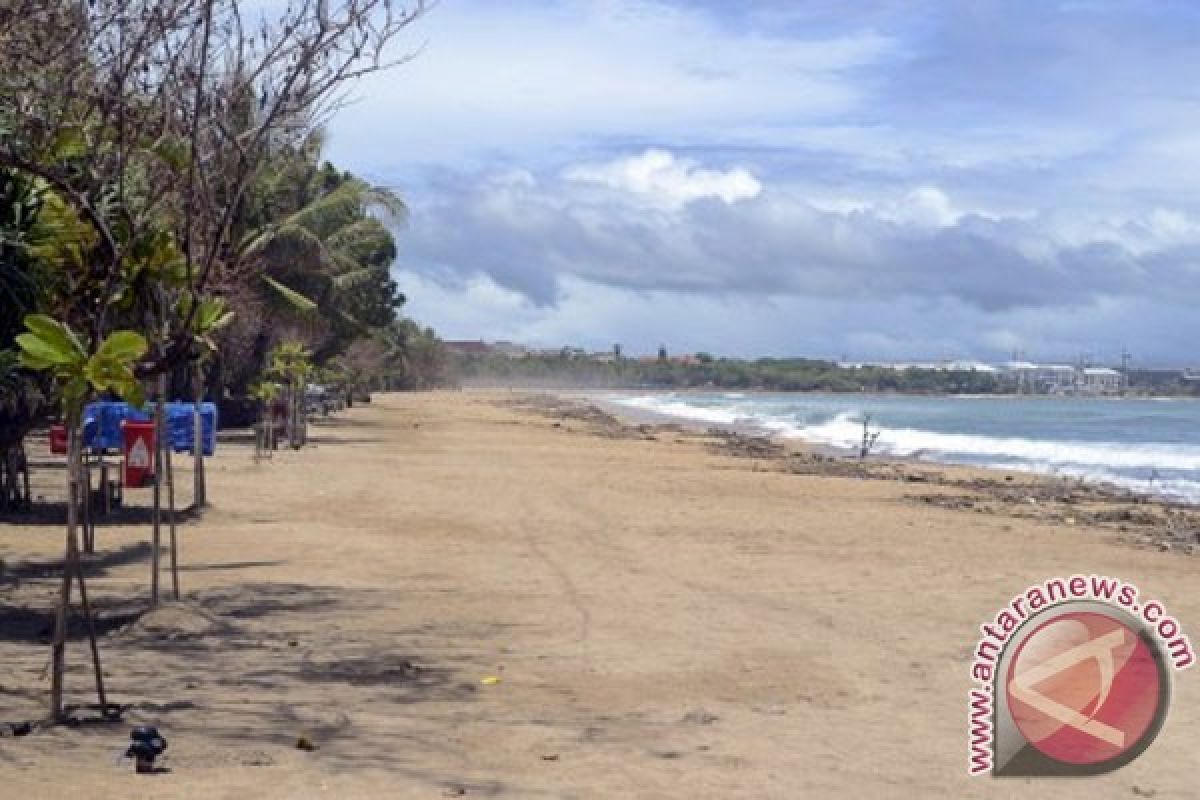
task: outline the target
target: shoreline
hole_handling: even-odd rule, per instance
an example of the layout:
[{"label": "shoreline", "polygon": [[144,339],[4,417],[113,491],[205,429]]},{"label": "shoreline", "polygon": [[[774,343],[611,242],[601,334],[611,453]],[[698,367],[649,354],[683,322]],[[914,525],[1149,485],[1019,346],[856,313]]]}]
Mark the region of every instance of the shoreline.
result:
[{"label": "shoreline", "polygon": [[1118,485],[1029,471],[928,461],[913,457],[871,455],[862,460],[852,452],[779,435],[753,426],[723,426],[608,402],[589,394],[536,392],[523,395],[524,400],[501,400],[502,404],[565,419],[575,419],[597,426],[600,435],[619,437],[625,435],[653,437],[657,432],[680,430],[699,440],[717,440],[715,451],[759,459],[783,471],[799,474],[923,484],[940,491],[915,494],[914,501],[958,510],[1071,525],[1091,525],[1113,531],[1120,540],[1135,547],[1200,555],[1200,506],[1150,494],[1139,493]]},{"label": "shoreline", "polygon": [[[1200,500],[1192,500],[1148,487],[1142,488],[1106,479],[1061,474],[1037,469],[1023,464],[1014,464],[1009,466],[965,463],[960,461],[928,459],[915,452],[907,455],[886,454],[882,453],[868,455],[868,460],[885,461],[985,471],[996,473],[1015,472],[1051,481],[1081,481],[1111,494],[1117,499],[1137,498],[1175,508],[1200,509]],[[748,423],[741,425],[701,421],[684,416],[626,405],[606,399],[603,394],[580,392],[549,392],[555,395],[597,403],[608,412],[636,422],[649,421],[666,421],[679,423],[696,430],[712,428],[771,438],[789,447],[803,449],[843,458],[857,458],[857,448],[841,447],[805,439],[801,436],[786,436],[769,428]],[[973,395],[962,399],[993,399],[991,395]],[[834,393],[819,393],[836,397]]]}]

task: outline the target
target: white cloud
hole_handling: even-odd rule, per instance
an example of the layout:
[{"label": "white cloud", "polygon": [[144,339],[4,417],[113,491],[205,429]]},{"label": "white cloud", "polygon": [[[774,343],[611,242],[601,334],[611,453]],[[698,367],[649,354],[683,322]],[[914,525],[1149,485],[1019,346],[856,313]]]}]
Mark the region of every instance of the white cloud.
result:
[{"label": "white cloud", "polygon": [[668,209],[676,209],[700,198],[718,198],[726,203],[757,196],[762,190],[761,184],[749,171],[738,166],[725,171],[708,169],[699,166],[694,160],[678,158],[668,151],[651,148],[642,154],[618,159],[607,163],[578,165],[567,169],[563,174],[567,180],[588,183],[595,183],[639,196],[652,205]]},{"label": "white cloud", "polygon": [[941,188],[923,185],[896,197],[861,197],[861,202],[840,210],[817,206],[787,187],[766,186],[739,168],[717,170],[666,151],[649,151],[602,164],[574,165],[544,174],[511,170],[445,179],[435,202],[414,202],[411,224],[402,239],[407,268],[433,275],[455,274],[464,280],[480,274],[542,306],[561,302],[563,280],[575,278],[616,288],[712,295],[806,295],[841,302],[902,296],[932,299],[950,298],[988,312],[1006,309],[1084,307],[1102,298],[1127,295],[1147,297],[1200,290],[1200,274],[1192,268],[1200,227],[1195,219],[1179,211],[1120,218],[1035,214],[1007,215],[958,204]]},{"label": "white cloud", "polygon": [[953,226],[963,215],[954,210],[947,195],[941,189],[926,186],[912,190],[897,201],[882,203],[874,209],[882,217],[904,225],[933,228]]}]

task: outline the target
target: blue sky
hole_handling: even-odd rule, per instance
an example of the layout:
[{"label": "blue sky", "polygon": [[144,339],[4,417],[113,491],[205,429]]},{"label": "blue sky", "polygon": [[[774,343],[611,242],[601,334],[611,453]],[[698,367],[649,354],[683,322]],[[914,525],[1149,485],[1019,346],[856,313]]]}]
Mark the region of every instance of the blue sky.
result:
[{"label": "blue sky", "polygon": [[356,100],[331,125],[329,156],[341,165],[400,190],[412,207],[394,272],[410,298],[408,313],[450,338],[481,338],[647,352],[664,343],[673,351],[854,358],[1006,358],[1015,349],[1038,361],[1090,355],[1108,363],[1127,345],[1137,364],[1191,363],[1200,323],[1193,311],[1200,290],[1200,51],[1200,3],[1079,0],[649,2],[645,0],[443,0],[397,47],[421,51],[412,63],[360,83]]}]

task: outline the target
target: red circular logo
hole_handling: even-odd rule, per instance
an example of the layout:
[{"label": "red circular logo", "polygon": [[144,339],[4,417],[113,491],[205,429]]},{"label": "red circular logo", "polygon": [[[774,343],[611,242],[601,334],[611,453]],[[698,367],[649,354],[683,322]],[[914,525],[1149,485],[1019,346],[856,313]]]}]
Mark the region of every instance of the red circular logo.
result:
[{"label": "red circular logo", "polygon": [[1009,666],[1005,687],[1011,716],[1023,737],[1046,757],[1068,764],[1091,765],[1117,758],[1138,746],[1153,730],[1163,696],[1159,667],[1153,651],[1140,634],[1119,620],[1100,612],[1082,611],[1059,615],[1035,629],[1020,645]]}]

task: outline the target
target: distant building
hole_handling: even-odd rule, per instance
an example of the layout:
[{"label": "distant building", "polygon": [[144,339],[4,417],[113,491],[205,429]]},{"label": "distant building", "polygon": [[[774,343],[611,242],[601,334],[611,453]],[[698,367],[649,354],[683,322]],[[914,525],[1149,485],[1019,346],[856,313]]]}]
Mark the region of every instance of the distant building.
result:
[{"label": "distant building", "polygon": [[492,351],[511,358],[521,358],[529,354],[529,348],[509,341],[496,341],[490,345]]},{"label": "distant building", "polygon": [[1081,381],[1080,390],[1090,394],[1115,394],[1121,392],[1123,381],[1123,375],[1115,369],[1097,367],[1081,369]]},{"label": "distant building", "polygon": [[996,367],[982,362],[963,360],[927,362],[891,362],[869,361],[854,362],[842,361],[836,362],[838,367],[850,369],[867,368],[887,369],[899,371],[911,370],[940,371],[954,371],[975,372],[992,374],[999,371]]},{"label": "distant building", "polygon": [[1069,365],[1041,365],[1036,368],[1034,376],[1035,382],[1035,388],[1038,392],[1050,394],[1058,394],[1071,393],[1077,388],[1078,380],[1078,371],[1076,367]]},{"label": "distant building", "polygon": [[997,368],[991,365],[980,362],[963,360],[958,360],[946,362],[937,368],[952,371],[974,372],[988,374],[995,374],[999,372]]},{"label": "distant building", "polygon": [[451,352],[462,355],[484,355],[489,354],[492,350],[491,346],[482,340],[446,340],[443,345]]}]

